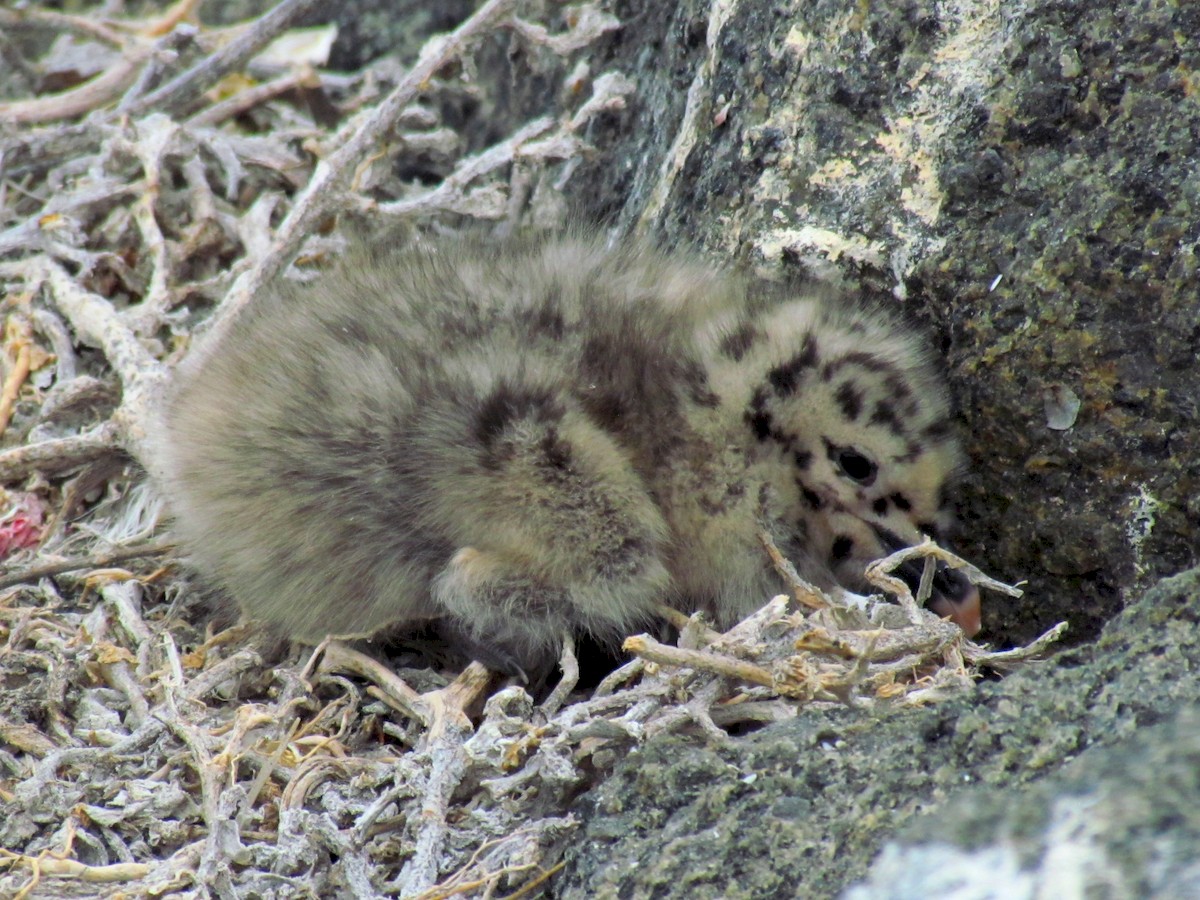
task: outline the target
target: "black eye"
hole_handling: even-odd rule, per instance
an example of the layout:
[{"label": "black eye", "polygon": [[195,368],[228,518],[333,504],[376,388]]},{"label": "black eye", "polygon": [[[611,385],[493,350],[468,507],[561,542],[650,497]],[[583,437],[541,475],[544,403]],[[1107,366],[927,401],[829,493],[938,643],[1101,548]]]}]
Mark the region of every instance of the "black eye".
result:
[{"label": "black eye", "polygon": [[878,468],[874,462],[853,448],[836,448],[832,458],[843,475],[862,485],[867,486],[874,482]]}]

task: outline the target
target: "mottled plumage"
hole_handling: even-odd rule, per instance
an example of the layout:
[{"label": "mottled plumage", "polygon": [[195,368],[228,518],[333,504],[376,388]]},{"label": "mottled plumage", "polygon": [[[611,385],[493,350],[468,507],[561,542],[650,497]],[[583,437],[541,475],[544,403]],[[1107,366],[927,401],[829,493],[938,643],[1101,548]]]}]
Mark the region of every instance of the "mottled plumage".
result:
[{"label": "mottled plumage", "polygon": [[[161,462],[179,536],[195,563],[250,614],[299,639],[372,632],[395,623],[437,618],[494,666],[536,670],[554,658],[566,631],[616,639],[645,623],[655,602],[707,609],[725,624],[761,605],[781,587],[756,537],[760,522],[815,582],[861,588],[864,563],[947,525],[946,486],[960,464],[944,392],[920,339],[879,312],[714,272],[704,264],[631,245],[608,249],[597,239],[577,236],[544,241],[445,241],[403,251],[362,250],[311,286],[281,285],[258,301],[221,340],[184,366],[167,412]],[[977,628],[977,602],[960,579],[943,576],[939,610]]]}]

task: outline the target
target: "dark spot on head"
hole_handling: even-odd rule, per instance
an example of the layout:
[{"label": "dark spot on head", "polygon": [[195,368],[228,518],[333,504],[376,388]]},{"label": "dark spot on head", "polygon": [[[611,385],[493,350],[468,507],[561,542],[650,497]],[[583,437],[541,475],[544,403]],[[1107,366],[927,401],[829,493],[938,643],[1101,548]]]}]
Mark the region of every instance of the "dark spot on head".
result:
[{"label": "dark spot on head", "polygon": [[856,421],[861,412],[863,404],[863,394],[850,380],[842,383],[835,394],[835,399],[846,419],[850,421]]},{"label": "dark spot on head", "polygon": [[938,419],[923,429],[921,433],[924,437],[932,441],[937,442],[947,439],[951,436],[953,429],[951,421],[947,419]]},{"label": "dark spot on head", "polygon": [[744,322],[720,341],[719,350],[724,356],[735,361],[741,361],[759,336],[757,329],[748,322]]},{"label": "dark spot on head", "polygon": [[879,401],[867,423],[873,425],[884,425],[894,434],[901,437],[907,435],[897,414],[895,406],[889,401]]},{"label": "dark spot on head", "polygon": [[889,372],[884,378],[885,386],[896,402],[904,404],[911,414],[915,411],[915,404],[911,402],[912,392],[906,380],[894,372]]},{"label": "dark spot on head", "polygon": [[770,440],[780,445],[786,453],[796,444],[796,437],[786,433],[776,425],[773,416],[766,410],[767,398],[766,389],[761,387],[756,392],[742,419],[750,426],[759,442]]},{"label": "dark spot on head", "polygon": [[888,498],[880,497],[873,502],[872,507],[873,510],[876,514],[881,516],[886,515],[888,508]]},{"label": "dark spot on head", "polygon": [[849,557],[853,550],[854,542],[850,537],[844,536],[837,536],[834,541],[831,550],[832,559],[835,561],[840,561]]},{"label": "dark spot on head", "polygon": [[813,459],[813,454],[809,451],[795,451],[793,455],[794,465],[801,471],[807,470],[811,464]]},{"label": "dark spot on head", "polygon": [[814,510],[820,510],[824,507],[824,502],[818,494],[810,489],[801,485],[801,492],[804,499],[809,506]]},{"label": "dark spot on head", "polygon": [[858,351],[848,353],[829,362],[822,369],[821,376],[824,381],[831,381],[833,377],[841,368],[853,366],[872,372],[893,372],[892,364],[867,352]]},{"label": "dark spot on head", "polygon": [[818,362],[816,343],[812,335],[807,333],[802,343],[800,351],[789,360],[768,372],[768,378],[777,395],[783,397],[794,393],[806,371],[816,366]]},{"label": "dark spot on head", "polygon": [[773,421],[771,415],[766,409],[766,396],[765,389],[761,388],[755,393],[749,406],[744,415],[744,419],[754,433],[758,441],[763,442],[769,439],[773,426]]},{"label": "dark spot on head", "polygon": [[905,512],[911,510],[911,504],[907,497],[900,493],[893,493],[890,497],[891,500],[898,509]]}]

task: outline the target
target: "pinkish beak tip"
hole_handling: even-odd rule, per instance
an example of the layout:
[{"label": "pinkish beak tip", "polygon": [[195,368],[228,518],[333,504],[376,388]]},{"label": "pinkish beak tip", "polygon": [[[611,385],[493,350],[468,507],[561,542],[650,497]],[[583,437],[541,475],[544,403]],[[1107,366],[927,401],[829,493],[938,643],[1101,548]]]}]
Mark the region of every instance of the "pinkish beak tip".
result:
[{"label": "pinkish beak tip", "polygon": [[949,618],[958,625],[969,638],[975,636],[982,628],[981,599],[978,590],[973,590],[970,596],[954,603]]},{"label": "pinkish beak tip", "polygon": [[944,596],[935,595],[929,602],[930,609],[941,617],[948,619],[958,625],[968,638],[973,637],[982,629],[982,619],[981,598],[978,589],[973,586],[966,596],[952,600]]}]

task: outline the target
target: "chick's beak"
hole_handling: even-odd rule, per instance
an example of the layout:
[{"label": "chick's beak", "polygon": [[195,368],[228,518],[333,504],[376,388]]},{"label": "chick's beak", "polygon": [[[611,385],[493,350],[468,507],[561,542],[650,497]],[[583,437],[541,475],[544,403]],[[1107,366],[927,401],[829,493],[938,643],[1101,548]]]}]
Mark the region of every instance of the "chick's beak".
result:
[{"label": "chick's beak", "polygon": [[[948,618],[960,627],[967,637],[974,637],[981,629],[981,601],[978,589],[969,583],[961,573],[947,568],[947,572],[961,580],[965,585],[965,589],[959,589],[950,593],[940,593],[935,583],[934,591],[928,603],[929,608],[938,615],[944,618]],[[938,576],[942,574],[939,568]]]}]

